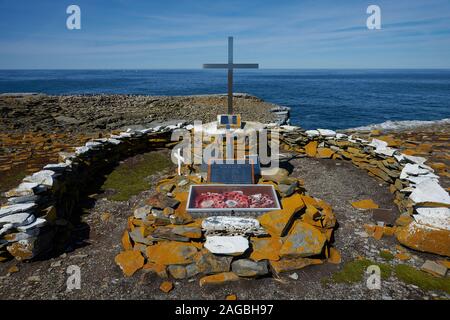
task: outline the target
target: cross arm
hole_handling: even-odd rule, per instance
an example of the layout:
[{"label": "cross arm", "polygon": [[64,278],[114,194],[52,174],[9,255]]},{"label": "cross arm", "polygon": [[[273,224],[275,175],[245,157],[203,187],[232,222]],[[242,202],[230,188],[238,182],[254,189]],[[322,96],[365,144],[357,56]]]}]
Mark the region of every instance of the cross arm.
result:
[{"label": "cross arm", "polygon": [[208,69],[216,69],[241,68],[251,68],[255,69],[259,68],[259,64],[203,64],[203,68]]}]

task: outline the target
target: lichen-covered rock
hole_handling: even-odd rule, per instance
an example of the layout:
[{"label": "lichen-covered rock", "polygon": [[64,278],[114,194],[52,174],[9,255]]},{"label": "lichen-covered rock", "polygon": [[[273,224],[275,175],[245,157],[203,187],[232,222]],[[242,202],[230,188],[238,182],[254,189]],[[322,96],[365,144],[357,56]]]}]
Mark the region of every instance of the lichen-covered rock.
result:
[{"label": "lichen-covered rock", "polygon": [[244,277],[256,277],[265,275],[268,273],[267,262],[268,261],[264,260],[257,262],[247,259],[241,259],[234,261],[232,264],[232,271],[239,276]]},{"label": "lichen-covered rock", "polygon": [[115,257],[115,261],[116,263],[121,269],[126,276],[132,276],[135,272],[143,267],[144,263],[144,258],[140,252],[132,250],[128,250],[120,253]]},{"label": "lichen-covered rock", "polygon": [[231,262],[233,258],[232,256],[221,256],[213,254],[204,249],[203,249],[196,259],[195,265],[196,269],[192,266],[192,272],[202,273],[207,274],[212,274],[217,273],[228,272],[230,269]]},{"label": "lichen-covered rock", "polygon": [[239,280],[239,276],[232,272],[223,272],[225,273],[221,273],[207,276],[201,278],[199,283],[201,288],[202,287],[206,285],[219,285],[225,283]]},{"label": "lichen-covered rock", "polygon": [[363,210],[374,209],[379,208],[378,204],[377,204],[371,199],[365,199],[363,200],[357,201],[350,204],[354,207],[354,208]]},{"label": "lichen-covered rock", "polygon": [[202,232],[201,228],[192,226],[176,226],[172,228],[172,232],[177,235],[185,237],[192,239],[198,239],[202,237]]},{"label": "lichen-covered rock", "polygon": [[321,253],[323,248],[326,241],[326,236],[322,233],[316,228],[308,224],[304,223],[300,221],[296,221],[293,226],[289,233],[284,240],[280,252],[280,256],[284,257],[286,256],[309,257],[307,256],[317,255]]},{"label": "lichen-covered rock", "polygon": [[159,209],[163,209],[167,207],[174,208],[181,202],[176,199],[172,198],[171,198],[161,193],[157,193],[153,195],[148,199],[147,200],[147,204],[155,208]]},{"label": "lichen-covered rock", "polygon": [[310,157],[315,157],[316,155],[318,142],[316,141],[311,141],[305,146],[305,150],[306,154]]},{"label": "lichen-covered rock", "polygon": [[322,260],[318,259],[314,259],[297,257],[298,258],[283,258],[278,261],[269,261],[270,267],[273,273],[278,276],[284,272],[288,272],[296,270],[301,269],[307,266],[312,265],[323,264]]},{"label": "lichen-covered rock", "polygon": [[169,265],[167,268],[169,273],[173,278],[178,279],[182,279],[186,278],[187,274],[186,269],[184,266],[180,265]]},{"label": "lichen-covered rock", "polygon": [[198,250],[194,245],[186,243],[171,241],[161,242],[151,246],[147,246],[147,256],[149,261],[154,263],[166,265],[177,264],[189,264],[194,262],[194,258],[198,251]]},{"label": "lichen-covered rock", "polygon": [[268,231],[271,236],[279,237],[284,235],[288,230],[290,226],[295,213],[302,209],[305,205],[300,195],[297,193],[289,197],[282,199],[282,209],[269,212],[264,214],[258,218],[261,225]]},{"label": "lichen-covered rock", "polygon": [[400,243],[410,248],[424,252],[428,252],[450,257],[450,232],[449,230],[433,228],[428,226],[422,225],[416,222],[411,222],[410,224],[404,227],[398,227],[395,234]]},{"label": "lichen-covered rock", "polygon": [[280,259],[279,253],[282,246],[282,242],[281,238],[277,237],[271,237],[263,238],[253,237],[251,239],[252,251],[249,258],[255,261],[266,260],[275,260],[275,261]]}]

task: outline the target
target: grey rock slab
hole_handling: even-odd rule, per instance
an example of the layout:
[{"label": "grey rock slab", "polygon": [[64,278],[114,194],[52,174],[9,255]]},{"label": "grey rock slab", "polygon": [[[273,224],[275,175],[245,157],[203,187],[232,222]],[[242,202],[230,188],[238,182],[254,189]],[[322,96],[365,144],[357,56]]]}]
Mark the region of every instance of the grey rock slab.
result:
[{"label": "grey rock slab", "polygon": [[24,203],[9,205],[2,207],[0,207],[0,218],[3,217],[17,213],[29,211],[35,209],[37,206],[37,204],[33,202],[29,202],[31,203]]},{"label": "grey rock slab", "polygon": [[241,259],[234,261],[232,264],[232,271],[239,276],[244,277],[256,277],[266,275],[268,272],[267,261],[264,260],[257,262],[247,259]]}]

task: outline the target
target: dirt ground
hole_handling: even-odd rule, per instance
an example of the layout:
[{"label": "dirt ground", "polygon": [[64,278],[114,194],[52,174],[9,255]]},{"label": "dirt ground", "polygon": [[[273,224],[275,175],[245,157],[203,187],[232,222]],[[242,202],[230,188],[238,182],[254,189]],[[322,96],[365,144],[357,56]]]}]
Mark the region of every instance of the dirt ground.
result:
[{"label": "dirt ground", "polygon": [[[281,279],[265,278],[254,280],[244,280],[216,287],[199,287],[198,278],[174,282],[175,287],[168,295],[158,290],[162,280],[156,276],[139,271],[131,277],[125,277],[113,259],[121,250],[121,236],[126,226],[126,218],[132,214],[133,208],[151,194],[153,190],[145,191],[125,202],[115,202],[107,200],[102,194],[96,196],[94,204],[83,218],[79,226],[80,237],[68,251],[59,256],[46,260],[23,263],[12,261],[0,264],[0,299],[223,299],[229,294],[236,294],[239,299],[434,299],[444,294],[435,292],[425,292],[413,285],[405,284],[393,276],[381,282],[381,290],[369,290],[366,285],[366,280],[352,284],[342,284],[331,282],[324,284],[323,280],[342,268],[345,263],[361,256],[380,262],[379,250],[388,249],[395,251],[396,238],[384,238],[378,241],[364,234],[363,224],[379,221],[392,222],[398,213],[387,187],[349,163],[318,159],[303,158],[291,160],[287,165],[292,171],[292,175],[304,178],[306,189],[310,195],[323,199],[332,205],[337,217],[339,226],[335,233],[335,247],[342,253],[343,263],[336,265],[326,263],[322,265],[307,267],[295,272],[298,276],[297,281],[290,277],[294,272],[288,274]],[[351,201],[371,198],[383,208],[392,211],[375,214],[369,211],[359,211],[351,206]],[[66,290],[66,282],[69,276],[66,272],[69,265],[79,266],[81,271],[81,289]],[[407,263],[416,267],[422,264],[427,255],[411,252],[413,259]],[[19,271],[9,275],[8,269],[16,263]],[[163,172],[152,177],[152,181],[156,181],[168,172]]]}]

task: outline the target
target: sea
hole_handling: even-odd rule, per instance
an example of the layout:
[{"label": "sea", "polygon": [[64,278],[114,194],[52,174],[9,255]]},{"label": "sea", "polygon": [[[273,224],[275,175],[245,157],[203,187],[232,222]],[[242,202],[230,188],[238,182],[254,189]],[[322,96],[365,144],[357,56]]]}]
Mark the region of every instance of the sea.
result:
[{"label": "sea", "polygon": [[[246,93],[260,97],[266,101],[291,108],[291,123],[307,129],[321,128],[338,129],[358,128],[363,129],[381,128],[394,129],[398,127],[412,127],[426,123],[450,123],[450,69],[440,70],[425,70],[363,69],[346,70],[310,69],[306,70],[290,69],[260,69],[256,70],[236,70],[234,74],[234,92]],[[93,94],[179,95],[218,94],[227,92],[227,70],[184,70],[0,70],[0,93],[44,93],[54,95]]]}]

